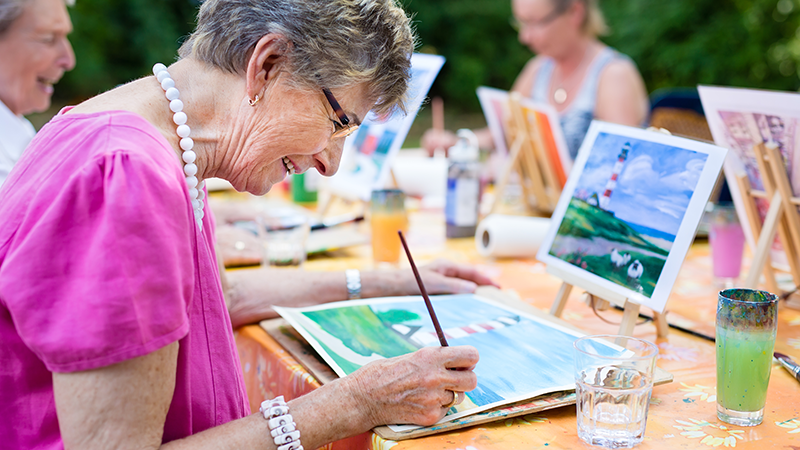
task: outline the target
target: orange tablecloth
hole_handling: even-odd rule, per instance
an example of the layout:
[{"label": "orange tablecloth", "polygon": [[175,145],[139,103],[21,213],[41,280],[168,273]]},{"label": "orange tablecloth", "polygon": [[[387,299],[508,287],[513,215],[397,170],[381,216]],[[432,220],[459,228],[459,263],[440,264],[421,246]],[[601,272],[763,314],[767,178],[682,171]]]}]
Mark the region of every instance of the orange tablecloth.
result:
[{"label": "orange tablecloth", "polygon": [[[763,450],[769,448],[800,449],[800,384],[778,365],[774,364],[768,392],[764,423],[753,428],[730,426],[717,420],[715,410],[715,348],[712,342],[672,330],[667,338],[657,339],[654,325],[650,323],[636,327],[634,335],[657,343],[660,350],[658,366],[674,374],[674,382],[654,388],[644,441],[637,449],[731,447]],[[579,449],[591,448],[577,438],[575,408],[572,406],[428,437],[397,442],[387,441],[371,433],[331,444],[325,449],[392,449],[503,450],[540,448]],[[478,265],[497,280],[504,289],[514,289],[526,302],[548,311],[561,282],[545,272],[544,266],[533,259],[490,261],[479,256],[471,239],[444,240],[443,219],[432,213],[417,213],[412,216],[408,242],[419,264],[441,256]],[[251,405],[255,411],[262,400],[279,395],[293,398],[316,388],[319,384],[288,353],[257,325],[237,329],[237,341]],[[679,276],[668,305],[670,321],[713,336],[717,290],[711,280],[711,264],[707,243],[696,243],[692,248]],[[575,288],[562,317],[588,333],[616,333],[618,327],[603,322],[578,298],[581,292]],[[779,314],[778,335],[775,350],[800,359],[800,311],[781,307]],[[369,268],[370,249],[366,246],[336,252],[333,258],[317,258],[308,262],[305,270],[340,270],[351,267]],[[616,310],[599,313],[618,322],[621,316]]]}]

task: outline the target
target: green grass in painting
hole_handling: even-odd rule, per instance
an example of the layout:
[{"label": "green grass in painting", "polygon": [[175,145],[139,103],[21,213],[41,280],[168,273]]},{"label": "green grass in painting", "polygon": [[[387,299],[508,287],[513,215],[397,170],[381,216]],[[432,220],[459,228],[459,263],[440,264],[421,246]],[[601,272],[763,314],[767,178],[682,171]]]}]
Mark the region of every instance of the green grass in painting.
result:
[{"label": "green grass in painting", "polygon": [[669,251],[653,244],[644,238],[635,230],[612,214],[589,204],[582,200],[572,197],[558,231],[557,235],[590,238],[600,237],[608,240],[632,245],[643,250],[648,250],[668,257]]},{"label": "green grass in painting", "polygon": [[[550,250],[550,254],[610,281],[651,297],[668,255],[669,251],[654,244],[646,239],[625,222],[617,218],[612,214],[576,198],[572,198],[558,231],[558,236],[570,236],[586,240],[586,249],[564,254],[554,248]],[[627,264],[618,268],[613,264],[609,254],[599,255],[591,253],[591,241],[594,237],[629,245],[664,257],[632,251],[623,252],[630,254],[631,258]],[[638,259],[644,267],[643,275],[636,280],[627,276],[628,265]]]},{"label": "green grass in painting", "polygon": [[302,313],[315,322],[326,332],[342,341],[344,345],[356,353],[366,357],[377,354],[388,358],[414,352],[417,348],[403,339],[393,331],[384,325],[380,319],[368,305],[362,305],[330,310],[311,311]]},{"label": "green grass in painting", "polygon": [[415,320],[419,320],[420,316],[412,311],[404,310],[393,309],[386,311],[378,312],[377,315],[382,322],[392,324],[398,324],[409,321]]},{"label": "green grass in painting", "polygon": [[610,255],[588,255],[576,252],[557,257],[615,283],[651,297],[658,279],[665,263],[664,259],[630,251],[631,261],[638,260],[642,263],[644,270],[642,276],[638,279],[632,279],[628,277],[627,272],[628,266],[617,268],[612,264]]}]

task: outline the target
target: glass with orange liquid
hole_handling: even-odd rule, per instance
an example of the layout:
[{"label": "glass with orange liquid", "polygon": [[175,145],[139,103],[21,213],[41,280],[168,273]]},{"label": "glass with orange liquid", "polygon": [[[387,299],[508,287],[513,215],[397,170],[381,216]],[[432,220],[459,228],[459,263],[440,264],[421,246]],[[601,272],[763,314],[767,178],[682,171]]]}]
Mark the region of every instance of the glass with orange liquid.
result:
[{"label": "glass with orange liquid", "polygon": [[395,264],[399,262],[401,246],[398,230],[406,234],[408,227],[408,221],[405,209],[405,196],[403,192],[397,189],[373,190],[370,204],[373,259],[375,263],[386,263]]}]

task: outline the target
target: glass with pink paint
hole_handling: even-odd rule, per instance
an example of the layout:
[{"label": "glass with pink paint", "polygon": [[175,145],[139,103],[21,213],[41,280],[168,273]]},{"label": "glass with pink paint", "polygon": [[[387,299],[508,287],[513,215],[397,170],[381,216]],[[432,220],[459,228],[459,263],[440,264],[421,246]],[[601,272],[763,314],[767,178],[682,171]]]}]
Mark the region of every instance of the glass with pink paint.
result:
[{"label": "glass with pink paint", "polygon": [[710,226],[709,239],[712,257],[712,267],[715,284],[720,287],[730,288],[735,286],[740,275],[745,241],[745,237],[735,209],[734,204],[716,204],[710,212]]}]

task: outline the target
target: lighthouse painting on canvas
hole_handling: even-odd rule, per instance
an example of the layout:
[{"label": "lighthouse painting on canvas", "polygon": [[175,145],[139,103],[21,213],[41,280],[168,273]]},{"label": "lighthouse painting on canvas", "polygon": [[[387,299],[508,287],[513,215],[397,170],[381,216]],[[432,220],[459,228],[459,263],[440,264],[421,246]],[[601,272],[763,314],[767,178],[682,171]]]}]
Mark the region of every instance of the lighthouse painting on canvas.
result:
[{"label": "lighthouse painting on canvas", "polygon": [[[552,260],[557,260],[579,271],[587,272],[648,300],[653,296],[679,237],[688,245],[693,237],[703,208],[719,171],[719,163],[724,156],[724,150],[694,141],[638,129],[595,123],[579,153],[575,166],[552,219],[559,222],[545,253]],[[683,249],[677,261],[676,270],[686,255]],[[713,155],[714,164],[708,165]]]}]

